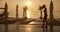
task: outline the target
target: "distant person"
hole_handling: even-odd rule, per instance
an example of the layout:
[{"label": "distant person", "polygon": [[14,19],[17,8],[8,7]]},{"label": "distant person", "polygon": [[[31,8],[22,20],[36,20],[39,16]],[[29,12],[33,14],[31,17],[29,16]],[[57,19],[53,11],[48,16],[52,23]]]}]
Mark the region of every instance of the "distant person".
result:
[{"label": "distant person", "polygon": [[42,19],[46,21],[47,19],[47,10],[46,5],[43,5],[44,11],[44,19]]},{"label": "distant person", "polygon": [[[43,23],[43,27],[45,27],[46,27],[46,31],[47,32],[47,28],[48,28],[47,25],[47,10],[46,5],[43,5],[44,10],[44,14]],[[43,32],[45,32],[44,29],[45,28],[43,28]],[[45,25],[46,22],[46,26]]]}]

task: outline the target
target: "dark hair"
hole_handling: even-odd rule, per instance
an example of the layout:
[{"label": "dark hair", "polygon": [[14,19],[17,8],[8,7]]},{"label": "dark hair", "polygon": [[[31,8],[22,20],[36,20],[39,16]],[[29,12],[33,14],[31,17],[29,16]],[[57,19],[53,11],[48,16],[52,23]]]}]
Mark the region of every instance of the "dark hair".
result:
[{"label": "dark hair", "polygon": [[44,9],[46,6],[47,5],[43,5]]}]

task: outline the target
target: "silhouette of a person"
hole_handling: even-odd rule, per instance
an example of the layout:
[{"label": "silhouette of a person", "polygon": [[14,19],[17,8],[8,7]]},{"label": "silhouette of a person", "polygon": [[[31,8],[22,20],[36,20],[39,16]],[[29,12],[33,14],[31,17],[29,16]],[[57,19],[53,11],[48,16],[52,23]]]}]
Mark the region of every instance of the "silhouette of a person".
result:
[{"label": "silhouette of a person", "polygon": [[27,7],[26,5],[24,8],[23,6],[23,15],[24,19],[27,19],[26,12],[28,8]]},{"label": "silhouette of a person", "polygon": [[47,10],[46,5],[43,5],[44,11],[44,19],[42,20],[47,20]]},{"label": "silhouette of a person", "polygon": [[[47,32],[47,11],[46,5],[43,5],[44,10],[44,14],[43,23],[43,27],[45,27],[46,27],[46,32]],[[45,28],[43,28],[43,32],[45,32],[44,29]],[[46,26],[44,26],[45,24],[46,22]]]}]

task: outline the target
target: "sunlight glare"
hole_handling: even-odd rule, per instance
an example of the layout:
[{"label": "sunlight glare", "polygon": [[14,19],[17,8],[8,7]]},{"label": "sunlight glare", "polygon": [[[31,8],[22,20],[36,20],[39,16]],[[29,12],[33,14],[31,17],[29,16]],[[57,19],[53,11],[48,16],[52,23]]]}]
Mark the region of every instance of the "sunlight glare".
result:
[{"label": "sunlight glare", "polygon": [[31,18],[30,13],[29,9],[28,11],[27,9],[27,18]]},{"label": "sunlight glare", "polygon": [[26,0],[25,5],[26,6],[30,7],[32,3],[31,2]]}]

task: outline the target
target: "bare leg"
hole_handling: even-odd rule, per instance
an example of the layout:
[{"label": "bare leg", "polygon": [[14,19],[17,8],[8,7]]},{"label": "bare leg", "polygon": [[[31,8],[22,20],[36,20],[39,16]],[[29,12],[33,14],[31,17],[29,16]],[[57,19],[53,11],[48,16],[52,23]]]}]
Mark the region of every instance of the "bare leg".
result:
[{"label": "bare leg", "polygon": [[45,20],[43,20],[43,32],[45,32],[45,26],[44,28],[45,22]]},{"label": "bare leg", "polygon": [[46,32],[47,32],[48,27],[47,26],[47,20],[46,22]]}]

